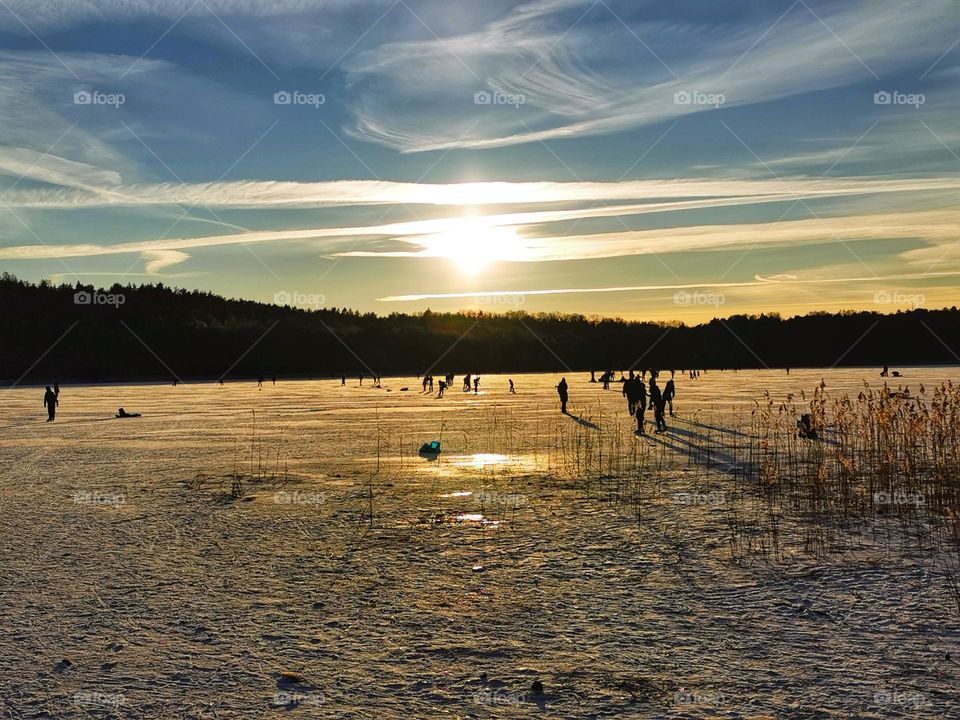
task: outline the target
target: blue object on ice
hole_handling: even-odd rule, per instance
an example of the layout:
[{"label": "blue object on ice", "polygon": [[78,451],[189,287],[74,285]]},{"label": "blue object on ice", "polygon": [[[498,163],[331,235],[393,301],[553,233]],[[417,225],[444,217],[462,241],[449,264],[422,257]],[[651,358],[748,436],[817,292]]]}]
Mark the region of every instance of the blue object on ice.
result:
[{"label": "blue object on ice", "polygon": [[419,452],[422,455],[435,455],[440,454],[441,450],[439,441],[432,441],[422,445]]}]

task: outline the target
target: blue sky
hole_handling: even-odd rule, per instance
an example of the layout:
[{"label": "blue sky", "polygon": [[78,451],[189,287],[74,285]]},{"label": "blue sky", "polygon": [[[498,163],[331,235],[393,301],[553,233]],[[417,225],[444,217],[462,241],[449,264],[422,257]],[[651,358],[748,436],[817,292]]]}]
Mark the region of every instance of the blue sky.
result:
[{"label": "blue sky", "polygon": [[742,312],[953,306],[960,275],[957,198],[960,187],[960,8],[954,0],[843,2],[682,2],[546,0],[499,2],[352,0],[172,0],[163,3],[132,0],[4,0],[0,14],[0,267],[25,278],[100,284],[159,281],[241,297],[389,312],[466,308],[544,310],[692,321]]}]

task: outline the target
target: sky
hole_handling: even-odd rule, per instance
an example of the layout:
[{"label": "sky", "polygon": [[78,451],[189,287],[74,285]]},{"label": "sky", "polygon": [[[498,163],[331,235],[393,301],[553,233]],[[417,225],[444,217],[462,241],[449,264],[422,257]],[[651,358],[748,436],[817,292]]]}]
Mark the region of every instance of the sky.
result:
[{"label": "sky", "polygon": [[903,309],[956,305],[960,278],[960,7],[956,0],[724,0],[528,0],[162,0],[0,0],[0,269],[29,280],[98,285],[153,282],[302,307],[346,307],[379,313],[457,310],[561,312],[692,323],[741,313]]}]

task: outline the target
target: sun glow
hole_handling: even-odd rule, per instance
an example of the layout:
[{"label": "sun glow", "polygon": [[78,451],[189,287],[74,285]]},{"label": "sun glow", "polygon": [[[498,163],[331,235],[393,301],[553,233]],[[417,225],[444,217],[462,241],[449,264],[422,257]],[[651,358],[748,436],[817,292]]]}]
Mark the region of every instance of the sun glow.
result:
[{"label": "sun glow", "polygon": [[422,240],[430,255],[447,258],[453,261],[464,274],[477,275],[495,262],[509,260],[518,261],[524,259],[524,245],[515,228],[490,226],[473,220],[456,229],[437,234]]}]

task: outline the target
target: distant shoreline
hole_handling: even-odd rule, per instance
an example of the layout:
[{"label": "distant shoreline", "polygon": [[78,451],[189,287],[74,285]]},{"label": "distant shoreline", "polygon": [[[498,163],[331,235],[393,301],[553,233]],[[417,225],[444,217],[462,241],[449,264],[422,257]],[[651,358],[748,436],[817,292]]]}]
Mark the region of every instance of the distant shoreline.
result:
[{"label": "distant shoreline", "polygon": [[139,383],[186,379],[191,382],[258,377],[316,378],[378,374],[387,377],[474,371],[500,373],[645,369],[793,368],[950,366],[960,361],[960,309],[918,309],[894,313],[872,312],[815,313],[788,318],[773,314],[739,315],[695,325],[601,319],[571,314],[514,312],[499,314],[473,312],[378,315],[335,308],[302,310],[153,285],[111,287],[111,295],[123,295],[124,303],[110,306],[76,301],[76,295],[89,296],[94,290],[68,286],[35,285],[0,275],[0,305],[17,311],[0,314],[0,373],[9,383],[86,382]]},{"label": "distant shoreline", "polygon": [[[0,379],[0,389],[11,390],[30,388],[37,389],[56,382],[65,387],[104,387],[173,386],[172,380],[154,378],[135,380],[76,380],[68,378],[39,382],[25,382],[14,385],[15,379]],[[571,378],[590,384],[589,378],[590,370],[565,370],[553,370],[510,372],[480,372],[481,381],[484,377],[518,377],[549,374]],[[871,365],[820,367],[791,367],[790,371],[867,371],[875,374],[877,379],[886,381],[909,380],[909,376],[880,378],[879,374],[882,368]],[[341,376],[294,375],[284,376],[277,375],[277,382],[326,382],[339,381]],[[700,368],[703,373],[754,373],[759,372],[785,374],[786,368],[742,368],[738,369]],[[915,369],[960,369],[960,363],[948,364],[932,363],[927,364],[899,365],[891,369],[901,371]],[[193,377],[178,380],[177,385],[207,385],[219,383],[219,377]],[[257,384],[257,377],[224,378],[223,385]],[[417,380],[423,377],[409,374],[380,375],[382,381],[395,380]],[[357,375],[346,374],[347,385],[355,385],[358,379]],[[272,385],[272,376],[263,378],[263,386]],[[364,375],[364,387],[373,378],[369,375]],[[670,368],[659,368],[660,373],[669,373]],[[455,374],[460,380],[467,372],[459,372]],[[683,374],[682,369],[676,369],[678,376]],[[596,370],[598,384],[601,371]],[[619,382],[619,369],[617,376],[615,382]]]}]

